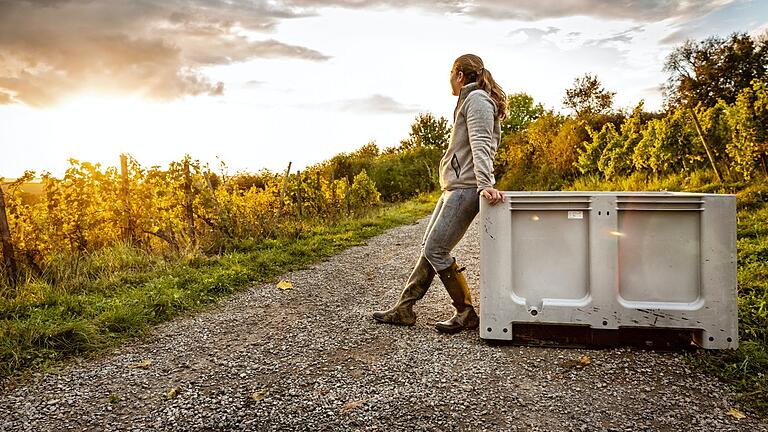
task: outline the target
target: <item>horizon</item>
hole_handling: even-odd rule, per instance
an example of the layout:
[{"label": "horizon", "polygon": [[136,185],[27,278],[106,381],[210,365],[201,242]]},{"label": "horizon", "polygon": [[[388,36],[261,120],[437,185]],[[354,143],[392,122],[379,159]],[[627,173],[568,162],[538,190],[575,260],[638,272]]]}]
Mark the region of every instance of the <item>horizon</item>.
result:
[{"label": "horizon", "polygon": [[117,167],[120,153],[130,154],[143,166],[165,165],[186,155],[215,167],[220,159],[234,172],[283,171],[290,161],[294,171],[355,150],[372,141],[382,150],[406,138],[416,114],[426,111],[450,121],[456,98],[450,95],[448,73],[455,57],[467,52],[477,53],[507,94],[525,91],[546,108],[563,113],[562,97],[577,76],[596,74],[606,89],[616,92],[615,108],[630,108],[644,99],[647,111],[662,109],[660,86],[667,80],[661,68],[668,52],[682,41],[742,32],[756,36],[768,29],[768,4],[749,0],[709,0],[693,5],[685,1],[652,4],[629,1],[577,0],[561,4],[525,1],[512,6],[491,0],[457,3],[406,2],[398,8],[373,0],[352,4],[342,1],[219,2],[180,2],[173,8],[160,1],[137,5],[129,1],[80,3],[64,0],[51,7],[22,2],[0,4],[0,77],[0,139],[4,147],[0,161],[0,177],[17,178],[26,170],[62,175],[70,158]]}]

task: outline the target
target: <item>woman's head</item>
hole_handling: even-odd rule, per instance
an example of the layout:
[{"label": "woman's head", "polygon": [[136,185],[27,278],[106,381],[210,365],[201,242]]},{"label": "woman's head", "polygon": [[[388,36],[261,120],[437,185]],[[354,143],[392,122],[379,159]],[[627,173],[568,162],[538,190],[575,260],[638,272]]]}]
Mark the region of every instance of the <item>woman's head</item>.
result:
[{"label": "woman's head", "polygon": [[484,66],[482,59],[476,55],[470,54],[466,54],[457,58],[454,62],[451,72],[450,82],[454,95],[458,95],[460,88],[464,85],[474,82],[478,83],[478,87],[486,91],[494,101],[497,109],[496,114],[496,118],[502,118],[506,116],[506,96],[500,86],[496,83],[491,74]]}]

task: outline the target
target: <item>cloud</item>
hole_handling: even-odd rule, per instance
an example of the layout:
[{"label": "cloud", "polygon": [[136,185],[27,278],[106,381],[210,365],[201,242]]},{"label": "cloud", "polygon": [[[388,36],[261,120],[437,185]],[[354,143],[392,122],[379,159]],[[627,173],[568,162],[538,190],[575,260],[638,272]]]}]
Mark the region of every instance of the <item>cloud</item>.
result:
[{"label": "cloud", "polygon": [[490,19],[506,19],[532,21],[550,18],[557,18],[573,16],[587,16],[614,19],[624,19],[640,22],[652,22],[672,18],[677,19],[701,16],[739,0],[700,0],[696,1],[684,0],[563,0],[556,2],[537,0],[517,0],[513,2],[506,0],[440,0],[436,1],[420,0],[402,0],[396,1],[374,0],[286,0],[285,4],[302,8],[315,8],[329,6],[351,8],[365,8],[388,7],[392,8],[415,7],[434,12],[468,15]]},{"label": "cloud", "polygon": [[254,40],[244,35],[245,31],[269,32],[280,20],[312,15],[312,11],[304,11],[266,1],[256,2],[240,0],[149,0],[140,2],[125,0],[102,2],[87,0],[0,0],[0,104],[23,103],[32,106],[48,106],[77,91],[86,89],[115,93],[132,93],[159,100],[169,100],[188,95],[221,95],[224,91],[223,83],[212,83],[202,72],[203,67],[241,62],[256,58],[293,58],[311,61],[324,61],[330,57],[310,48],[288,44],[272,39]]},{"label": "cloud", "polygon": [[528,41],[533,42],[541,42],[544,36],[558,33],[561,29],[551,26],[546,29],[533,28],[529,27],[517,29],[510,32],[508,36],[514,36],[522,34],[526,36]]},{"label": "cloud", "polygon": [[405,105],[397,101],[390,97],[379,94],[375,94],[368,97],[356,99],[347,99],[335,104],[336,108],[342,111],[365,113],[412,113],[418,111],[418,107]]},{"label": "cloud", "polygon": [[463,7],[463,13],[494,19],[513,19],[534,21],[549,18],[557,18],[575,16],[589,16],[598,18],[625,19],[637,22],[649,22],[673,18],[687,18],[704,15],[737,0],[702,0],[694,2],[686,0],[564,0],[557,2],[546,2],[539,0],[518,0],[513,3],[503,0],[476,0]]},{"label": "cloud", "polygon": [[768,35],[768,22],[767,22],[760,25],[749,32],[750,36],[754,38],[759,38]]},{"label": "cloud", "polygon": [[657,84],[659,85],[655,85],[648,87],[647,87],[641,90],[640,94],[656,96],[656,95],[660,95],[664,92],[665,88],[663,84]]},{"label": "cloud", "polygon": [[264,81],[256,80],[250,80],[246,82],[241,85],[244,87],[254,88],[263,86],[265,83]]},{"label": "cloud", "polygon": [[735,32],[746,32],[751,33],[765,24],[765,17],[768,13],[768,3],[742,0],[729,7],[717,10],[707,15],[688,21],[673,24],[670,28],[671,32],[660,40],[660,44],[673,45],[688,39],[701,39],[715,35],[723,36]]},{"label": "cloud", "polygon": [[645,31],[644,26],[639,25],[630,28],[626,30],[612,35],[604,38],[592,39],[586,41],[585,45],[592,46],[603,46],[608,45],[614,43],[630,43],[633,39],[633,34],[639,33]]},{"label": "cloud", "polygon": [[[535,0],[393,0],[118,0],[104,1],[82,0],[0,0],[0,104],[22,103],[34,106],[47,106],[81,90],[136,94],[160,100],[170,100],[189,95],[221,95],[225,90],[223,83],[212,82],[203,72],[203,68],[246,61],[257,58],[291,58],[319,62],[329,59],[328,55],[308,47],[288,44],[271,38],[253,39],[253,32],[273,32],[281,21],[318,15],[323,7],[396,9],[401,8],[417,8],[431,13],[464,15],[489,19],[535,20],[577,15],[644,22],[672,19],[680,22],[704,16],[738,0],[562,0],[558,2]],[[516,31],[538,41],[558,31],[554,28],[539,29],[528,27]],[[615,44],[631,40],[631,34],[616,34],[602,40],[595,40],[595,44]],[[685,36],[672,33],[667,40]]]},{"label": "cloud", "polygon": [[681,29],[673,32],[667,35],[659,41],[661,45],[662,44],[671,45],[676,44],[685,40],[692,36],[692,32],[688,29]]}]

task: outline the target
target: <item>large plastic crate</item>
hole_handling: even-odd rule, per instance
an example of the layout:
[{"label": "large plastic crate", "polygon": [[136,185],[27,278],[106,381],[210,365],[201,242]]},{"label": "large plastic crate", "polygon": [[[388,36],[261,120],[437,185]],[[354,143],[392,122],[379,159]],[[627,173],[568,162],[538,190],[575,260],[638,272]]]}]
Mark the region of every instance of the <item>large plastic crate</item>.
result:
[{"label": "large plastic crate", "polygon": [[480,213],[481,249],[480,278],[480,334],[483,339],[513,340],[516,324],[547,324],[588,326],[594,329],[647,328],[690,329],[698,345],[711,349],[738,348],[736,267],[736,208],[734,195],[657,192],[504,192],[506,202],[491,206],[481,199]]}]

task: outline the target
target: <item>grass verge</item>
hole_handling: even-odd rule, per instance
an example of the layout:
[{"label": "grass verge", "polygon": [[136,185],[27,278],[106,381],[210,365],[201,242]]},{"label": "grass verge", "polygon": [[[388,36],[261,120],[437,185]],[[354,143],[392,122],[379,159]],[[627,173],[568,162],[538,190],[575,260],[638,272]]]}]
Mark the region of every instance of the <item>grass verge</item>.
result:
[{"label": "grass verge", "polygon": [[170,260],[125,246],[119,246],[75,259],[78,263],[61,263],[61,269],[77,267],[77,275],[57,274],[56,282],[32,280],[17,289],[14,298],[0,298],[0,375],[5,377],[39,370],[75,356],[100,352],[128,338],[142,334],[153,325],[170,319],[184,312],[196,310],[244,287],[273,280],[276,276],[326,258],[395,226],[412,222],[432,211],[437,194],[424,194],[407,202],[387,206],[366,217],[344,220],[335,224],[314,224],[303,227],[299,234],[272,239],[244,242],[226,254],[210,256],[200,255]]}]

